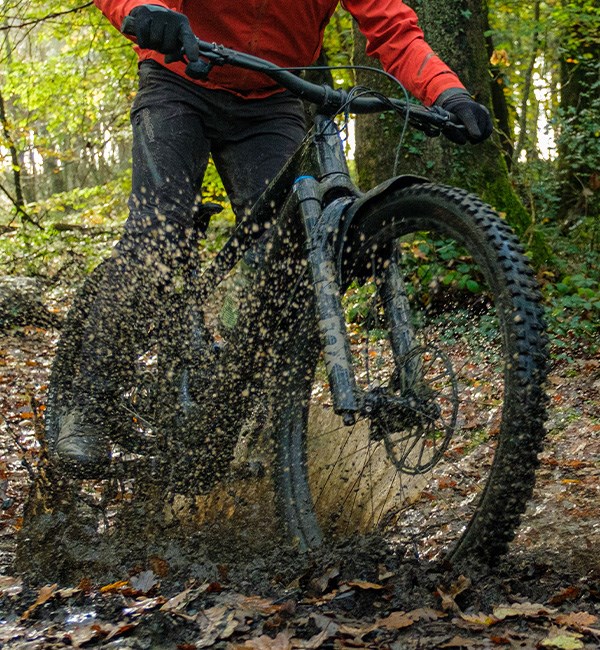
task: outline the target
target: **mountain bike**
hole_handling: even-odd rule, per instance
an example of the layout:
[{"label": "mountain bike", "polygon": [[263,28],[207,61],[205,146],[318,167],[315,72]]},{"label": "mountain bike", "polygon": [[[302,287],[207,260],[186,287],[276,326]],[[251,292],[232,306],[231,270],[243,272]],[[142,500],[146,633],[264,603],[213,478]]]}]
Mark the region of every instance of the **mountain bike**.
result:
[{"label": "mountain bike", "polygon": [[[275,508],[290,541],[304,551],[332,541],[377,534],[393,549],[428,558],[471,559],[492,562],[506,551],[531,495],[544,433],[545,406],[546,340],[540,293],[523,248],[505,221],[474,195],[415,176],[397,176],[365,192],[357,188],[347,166],[342,115],[390,111],[431,137],[458,128],[448,113],[362,90],[347,91],[314,84],[269,62],[201,40],[198,76],[207,77],[214,65],[228,65],[263,72],[285,88],[316,106],[312,127],[298,149],[213,259],[203,260],[196,240],[179,294],[173,295],[167,317],[145,336],[137,374],[122,391],[122,403],[115,418],[112,466],[103,482],[75,481],[48,461],[43,486],[46,514],[76,497],[97,514],[95,529],[111,530],[111,516],[104,506],[111,501],[128,502],[141,466],[159,481],[166,503],[187,492],[209,500],[215,518],[227,519],[233,504],[247,499],[249,483],[262,480],[273,487]],[[71,400],[86,316],[103,269],[101,265],[82,288],[68,317],[53,366],[46,415],[46,442],[51,446],[56,438],[59,414]],[[218,329],[218,308],[213,306],[225,279],[250,250],[262,260],[241,298],[237,322],[223,338]],[[209,204],[198,214],[203,227],[217,207]],[[260,498],[257,507],[269,510],[271,502]]]}]

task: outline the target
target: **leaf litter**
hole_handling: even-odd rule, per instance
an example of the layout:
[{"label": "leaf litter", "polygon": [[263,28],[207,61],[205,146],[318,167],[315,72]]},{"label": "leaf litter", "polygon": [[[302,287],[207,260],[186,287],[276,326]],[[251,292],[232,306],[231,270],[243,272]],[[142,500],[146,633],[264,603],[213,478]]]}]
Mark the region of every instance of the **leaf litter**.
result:
[{"label": "leaf litter", "polygon": [[4,334],[0,343],[0,497],[0,646],[7,648],[109,647],[123,638],[130,648],[151,648],[169,639],[169,646],[184,649],[216,647],[269,649],[334,647],[407,648],[478,647],[597,648],[600,644],[600,504],[600,365],[576,359],[577,377],[568,365],[553,368],[548,445],[542,455],[536,493],[508,557],[492,571],[464,574],[412,558],[384,558],[374,553],[371,563],[350,553],[298,558],[293,552],[243,562],[246,566],[210,562],[202,568],[178,567],[158,555],[105,583],[90,575],[77,584],[36,582],[15,574],[12,565],[30,475],[40,453],[37,430],[43,417],[50,361],[56,341],[56,331],[24,327]]}]

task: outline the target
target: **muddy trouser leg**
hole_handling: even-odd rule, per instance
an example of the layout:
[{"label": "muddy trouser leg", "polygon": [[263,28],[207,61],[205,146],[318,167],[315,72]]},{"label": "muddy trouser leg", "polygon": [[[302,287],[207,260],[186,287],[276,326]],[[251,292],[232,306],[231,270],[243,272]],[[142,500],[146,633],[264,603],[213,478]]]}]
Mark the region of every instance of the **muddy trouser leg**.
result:
[{"label": "muddy trouser leg", "polygon": [[198,111],[180,98],[177,88],[171,88],[168,83],[160,83],[143,69],[140,74],[140,91],[132,109],[133,145],[133,167],[132,190],[129,202],[130,212],[122,238],[106,262],[99,292],[88,319],[87,333],[82,351],[81,393],[98,402],[105,408],[112,404],[119,388],[126,384],[134,366],[134,359],[144,340],[148,325],[160,312],[181,273],[182,267],[188,258],[193,209],[208,159],[209,146]]}]

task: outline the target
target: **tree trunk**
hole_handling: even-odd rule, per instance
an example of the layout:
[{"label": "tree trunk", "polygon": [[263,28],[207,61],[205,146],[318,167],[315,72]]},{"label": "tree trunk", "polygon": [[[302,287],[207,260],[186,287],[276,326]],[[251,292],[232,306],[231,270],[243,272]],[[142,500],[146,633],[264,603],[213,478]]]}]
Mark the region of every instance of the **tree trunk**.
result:
[{"label": "tree trunk", "polygon": [[[513,165],[517,164],[519,157],[524,149],[531,151],[528,135],[529,133],[528,107],[531,102],[536,102],[533,96],[533,77],[536,61],[539,55],[540,43],[540,15],[541,1],[537,0],[534,7],[534,31],[532,37],[532,44],[529,63],[524,75],[524,84],[520,110],[518,118],[519,126],[519,134],[517,143],[513,155]],[[536,121],[532,130],[537,132],[537,119]]]},{"label": "tree trunk", "polygon": [[492,112],[496,119],[497,136],[501,145],[505,162],[509,171],[511,170],[514,147],[514,136],[511,124],[510,114],[505,92],[506,86],[504,76],[501,67],[492,63],[495,49],[488,17],[486,11],[486,43],[488,59],[490,60]]},{"label": "tree trunk", "polygon": [[587,2],[581,0],[569,5],[573,15],[571,20],[565,22],[565,31],[563,38],[561,69],[561,126],[558,139],[560,195],[558,216],[565,231],[585,217],[598,217],[600,213],[600,181],[597,125],[600,119],[600,42],[597,37],[600,26],[600,16],[594,22],[586,12]]},{"label": "tree trunk", "polygon": [[[545,247],[533,230],[531,217],[526,211],[510,183],[501,145],[496,135],[481,145],[459,147],[443,138],[428,139],[412,129],[406,136],[398,162],[397,173],[410,173],[426,176],[432,180],[462,187],[474,192],[505,214],[508,221],[529,242],[537,262],[542,263],[546,256]],[[484,34],[487,27],[487,4],[474,0],[411,0],[409,4],[417,11],[427,40],[446,63],[456,71],[464,84],[477,101],[491,108],[492,94],[486,42]],[[372,116],[358,121],[357,132],[357,166],[361,186],[366,187],[387,177],[393,172],[394,151],[402,126],[396,118]],[[364,39],[358,35],[355,46],[355,63],[365,64]],[[381,83],[374,84],[372,77],[366,79],[364,73],[358,73],[359,82],[382,89]],[[390,87],[384,85],[383,92]]]},{"label": "tree trunk", "polygon": [[2,188],[4,192],[15,207],[18,215],[27,219],[29,218],[25,209],[25,205],[22,182],[21,181],[21,166],[19,162],[19,155],[10,131],[8,117],[6,110],[6,105],[1,90],[0,92],[0,122],[5,143],[9,149],[12,169],[13,193],[9,192],[6,188]]}]

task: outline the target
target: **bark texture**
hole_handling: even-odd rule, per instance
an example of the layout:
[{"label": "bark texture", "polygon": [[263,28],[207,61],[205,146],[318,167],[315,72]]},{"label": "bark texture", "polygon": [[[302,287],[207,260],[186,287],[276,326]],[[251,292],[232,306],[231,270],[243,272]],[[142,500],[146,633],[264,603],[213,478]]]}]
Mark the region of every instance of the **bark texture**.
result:
[{"label": "bark texture", "polygon": [[[496,134],[485,143],[477,146],[457,146],[443,138],[429,139],[413,129],[408,131],[398,158],[397,172],[423,175],[434,181],[455,185],[474,192],[506,215],[507,219],[520,235],[528,239],[538,263],[544,260],[545,252],[541,242],[534,240],[531,219],[510,183],[502,145]],[[446,63],[457,72],[463,83],[475,99],[492,110],[492,76],[490,72],[488,50],[485,34],[488,25],[487,4],[473,0],[409,0],[409,4],[416,10],[427,40]],[[366,189],[394,173],[394,160],[402,126],[398,119],[390,116],[369,116],[358,121],[357,132],[357,167],[360,185]],[[364,41],[355,28],[355,63],[367,64]],[[359,83],[372,86],[383,92],[390,91],[390,86],[360,72],[358,76]]]}]

